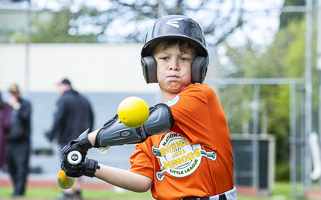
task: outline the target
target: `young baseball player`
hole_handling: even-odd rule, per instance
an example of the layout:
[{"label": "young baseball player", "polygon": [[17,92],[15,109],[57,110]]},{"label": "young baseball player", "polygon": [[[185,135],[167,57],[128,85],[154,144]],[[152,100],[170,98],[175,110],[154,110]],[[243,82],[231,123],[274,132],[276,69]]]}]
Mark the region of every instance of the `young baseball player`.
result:
[{"label": "young baseball player", "polygon": [[[100,129],[90,133],[86,131],[75,140],[70,142],[62,151],[62,168],[68,176],[75,177],[84,176],[96,177],[114,185],[131,191],[144,192],[150,189],[154,198],[159,199],[174,200],[179,199],[190,200],[194,199],[229,200],[237,199],[234,185],[233,168],[233,151],[229,131],[223,110],[215,93],[208,85],[202,84],[206,74],[209,58],[203,33],[198,23],[188,17],[177,15],[170,15],[158,19],[147,32],[145,43],[141,52],[141,60],[145,79],[147,83],[158,83],[160,87],[165,103],[158,104],[151,108],[149,117],[146,123],[138,128],[130,128],[121,123],[117,115],[109,121]],[[104,165],[86,157],[88,149],[94,147],[103,147],[131,143],[136,143],[135,150],[130,159],[131,166],[129,170],[119,169]],[[83,159],[81,163],[77,165],[69,164],[67,157],[71,151],[79,151],[82,155]]]}]

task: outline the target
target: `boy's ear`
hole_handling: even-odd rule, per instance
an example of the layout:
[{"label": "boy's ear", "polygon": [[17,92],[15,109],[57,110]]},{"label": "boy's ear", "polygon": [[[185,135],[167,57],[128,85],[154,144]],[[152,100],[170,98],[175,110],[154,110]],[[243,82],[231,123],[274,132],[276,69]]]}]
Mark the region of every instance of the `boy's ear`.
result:
[{"label": "boy's ear", "polygon": [[157,71],[156,62],[152,56],[147,56],[145,57],[141,57],[141,63],[143,71],[144,76],[146,83],[157,83]]},{"label": "boy's ear", "polygon": [[206,57],[200,56],[196,56],[192,63],[191,72],[191,82],[194,83],[203,83],[204,80],[207,72],[208,62],[209,64],[208,56]]}]

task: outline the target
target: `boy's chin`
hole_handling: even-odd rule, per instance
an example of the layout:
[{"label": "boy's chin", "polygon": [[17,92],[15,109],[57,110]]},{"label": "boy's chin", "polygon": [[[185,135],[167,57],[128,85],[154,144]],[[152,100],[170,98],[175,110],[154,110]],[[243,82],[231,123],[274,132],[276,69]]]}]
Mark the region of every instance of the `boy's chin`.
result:
[{"label": "boy's chin", "polygon": [[181,85],[173,84],[169,84],[166,88],[165,90],[168,92],[173,93],[178,93],[182,91],[182,90],[188,86],[189,85]]}]

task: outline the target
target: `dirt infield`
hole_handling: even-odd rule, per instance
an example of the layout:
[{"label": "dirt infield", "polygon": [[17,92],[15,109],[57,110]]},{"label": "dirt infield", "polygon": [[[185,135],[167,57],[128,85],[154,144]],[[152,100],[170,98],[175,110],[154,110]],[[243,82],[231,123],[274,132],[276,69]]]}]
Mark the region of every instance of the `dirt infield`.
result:
[{"label": "dirt infield", "polygon": [[[59,187],[56,181],[52,180],[40,180],[28,179],[27,183],[27,187],[30,188],[59,188]],[[83,187],[84,189],[95,190],[113,190],[114,188],[114,186],[110,184],[106,183],[102,181],[93,181],[95,182],[89,181],[83,181]],[[12,187],[13,185],[10,179],[8,178],[1,177],[0,182],[0,187]]]}]

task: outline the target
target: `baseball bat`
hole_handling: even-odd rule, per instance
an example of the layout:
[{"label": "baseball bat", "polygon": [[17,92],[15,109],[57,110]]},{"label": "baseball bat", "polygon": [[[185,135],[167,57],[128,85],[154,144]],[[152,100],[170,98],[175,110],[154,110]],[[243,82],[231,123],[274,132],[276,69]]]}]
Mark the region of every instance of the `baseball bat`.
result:
[{"label": "baseball bat", "polygon": [[[63,189],[67,189],[71,188],[74,184],[75,182],[75,178],[69,177],[68,178],[63,170],[60,170],[57,176],[57,182],[59,186]],[[75,165],[79,164],[80,163],[82,159],[82,155],[77,151],[72,151],[67,155],[67,159],[70,164]]]},{"label": "baseball bat", "polygon": [[82,154],[81,156],[80,152],[76,151],[72,151],[68,154],[67,158],[68,162],[73,165],[76,165],[80,163],[82,159]]}]

